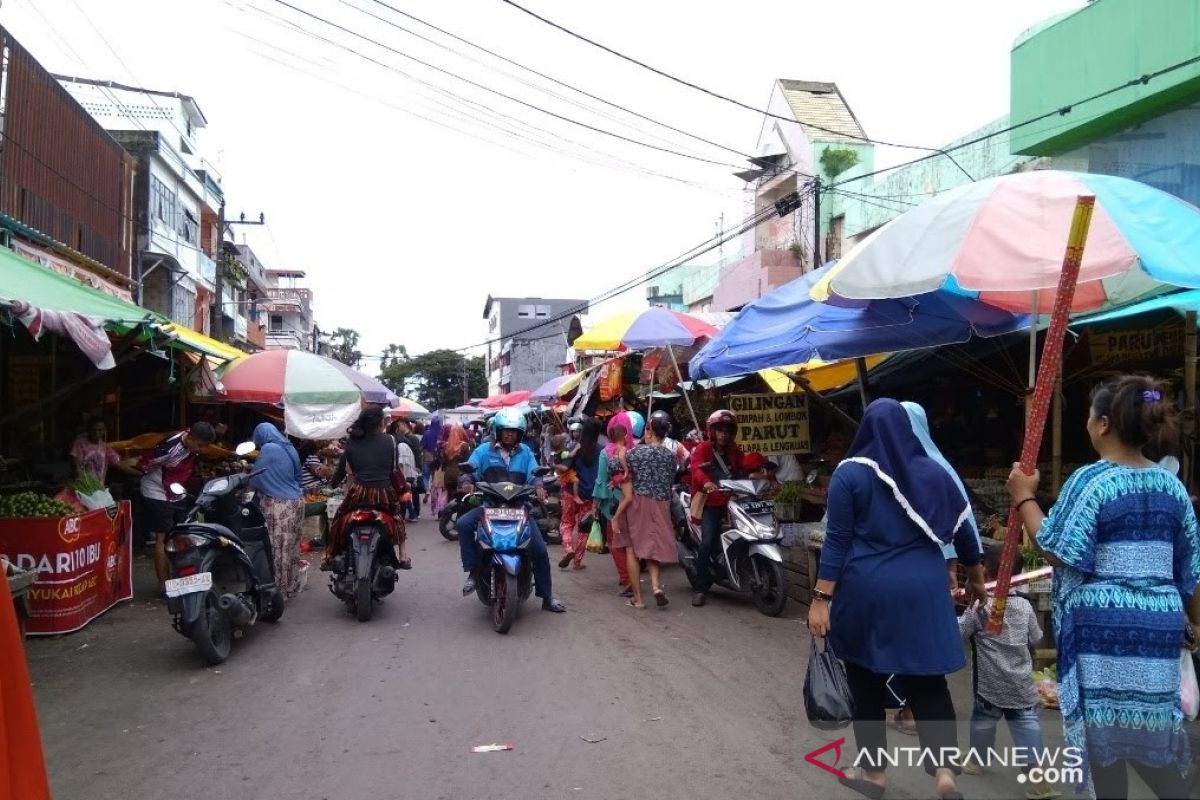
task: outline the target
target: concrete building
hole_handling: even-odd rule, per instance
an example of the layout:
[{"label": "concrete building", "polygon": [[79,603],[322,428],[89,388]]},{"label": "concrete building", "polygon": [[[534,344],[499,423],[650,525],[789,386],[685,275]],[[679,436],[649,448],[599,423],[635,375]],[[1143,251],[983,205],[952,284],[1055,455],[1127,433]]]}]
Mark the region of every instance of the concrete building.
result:
[{"label": "concrete building", "polygon": [[[876,177],[857,180],[823,196],[822,212],[830,212],[822,232],[838,248],[849,248],[883,224],[929,197],[970,181],[1031,169],[1055,169],[1116,175],[1134,179],[1176,195],[1193,204],[1200,204],[1200,63],[1172,69],[1200,54],[1200,4],[1145,2],[1137,0],[1095,0],[1084,7],[1051,18],[1032,27],[1015,40],[1010,57],[1012,79],[1009,114],[944,146],[963,169],[944,156],[905,166]],[[1006,132],[1011,126],[1049,114],[1045,119]],[[838,179],[845,181],[865,172],[856,168]],[[1155,75],[1145,83],[1136,82],[1142,75]],[[1136,84],[1110,92],[1132,81]]]},{"label": "concrete building", "polygon": [[[199,154],[198,134],[208,123],[194,98],[175,92],[146,90],[117,83],[59,75],[57,80],[85,110],[137,159],[138,168],[133,194],[137,252],[133,270],[138,286],[136,302],[201,332],[208,332],[211,307],[214,301],[219,235],[217,228],[217,211],[223,200],[219,176]],[[228,291],[220,301],[222,308],[236,308],[233,296]]]},{"label": "concrete building", "polygon": [[306,274],[303,270],[269,269],[267,273],[270,284],[267,290],[267,298],[260,311],[266,318],[267,328],[265,338],[266,349],[299,349],[309,351],[316,351],[315,325],[312,305],[313,295],[312,290],[304,286]]},{"label": "concrete building", "polygon": [[662,305],[681,312],[698,313],[710,312],[712,306],[713,294],[719,281],[721,269],[726,262],[720,262],[711,264],[681,264],[647,282],[646,292],[647,302],[651,305]]},{"label": "concrete building", "polygon": [[0,28],[0,42],[4,55],[0,68],[0,234],[3,245],[46,267],[113,296],[129,301],[135,293],[136,277],[133,269],[134,233],[131,191],[136,167],[135,161],[7,30]]},{"label": "concrete building", "polygon": [[[828,176],[831,166],[869,168],[873,165],[873,152],[864,143],[864,131],[834,83],[778,79],[775,84],[760,133],[754,161],[756,168],[738,174],[747,182],[746,216],[762,212],[794,192],[805,193],[818,173]],[[722,267],[712,297],[710,311],[733,311],[824,262],[816,246],[815,208],[810,200],[785,217],[773,217],[742,235],[740,257]],[[821,209],[822,218],[828,217],[828,211]]]},{"label": "concrete building", "polygon": [[532,390],[559,373],[567,345],[568,331],[572,315],[587,313],[588,303],[585,299],[495,298],[489,295],[482,316],[487,322],[487,339],[492,340],[486,356],[489,396],[521,390]]}]

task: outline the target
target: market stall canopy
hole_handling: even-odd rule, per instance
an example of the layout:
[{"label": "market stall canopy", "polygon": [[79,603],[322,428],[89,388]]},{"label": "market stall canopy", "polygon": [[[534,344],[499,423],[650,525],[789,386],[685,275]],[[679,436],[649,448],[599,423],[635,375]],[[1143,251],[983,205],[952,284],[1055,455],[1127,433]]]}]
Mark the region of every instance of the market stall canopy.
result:
[{"label": "market stall canopy", "polygon": [[299,350],[274,350],[255,354],[230,363],[220,375],[225,401],[259,403],[283,406],[286,431],[291,435],[308,439],[339,438],[356,418],[363,402],[390,405],[398,401],[398,397],[380,382],[332,359]]},{"label": "market stall canopy", "polygon": [[564,396],[577,387],[582,379],[582,373],[572,373],[565,375],[557,376],[547,381],[532,392],[530,399],[534,401],[552,401]]},{"label": "market stall canopy", "polygon": [[[811,389],[818,392],[832,391],[848,385],[859,379],[857,368],[853,361],[824,362],[818,358],[806,363],[760,370],[758,374],[767,384],[771,390],[777,393],[792,393],[798,391],[798,385],[792,376],[801,376],[807,381]],[[884,362],[886,355],[873,355],[865,358],[867,370],[872,370]]]},{"label": "market stall canopy", "polygon": [[431,412],[421,404],[416,401],[406,397],[399,396],[396,403],[389,413],[392,418],[399,419],[421,420],[429,417]]},{"label": "market stall canopy", "polygon": [[245,357],[245,352],[199,332],[175,322],[164,322],[156,324],[157,328],[179,343],[183,347],[216,359],[223,363]]},{"label": "market stall canopy", "polygon": [[1113,176],[1045,170],[991,178],[946,191],[889,222],[850,250],[811,290],[814,300],[901,298],[943,289],[981,300],[994,306],[1024,313],[1049,313],[1053,304],[1076,202],[1080,195],[1095,195],[1096,201],[1071,311],[1098,311],[1120,307],[1179,287],[1200,288],[1200,210],[1172,195],[1133,180]]},{"label": "market stall canopy", "polygon": [[695,379],[748,373],[791,364],[804,364],[816,359],[825,363],[888,352],[928,348],[967,341],[974,336],[997,336],[1027,327],[1027,318],[950,291],[935,291],[916,296],[839,305],[816,302],[810,297],[814,286],[820,285],[837,266],[832,264],[789,282],[745,307],[725,329],[710,341],[690,360],[690,375]]},{"label": "market stall canopy", "polygon": [[653,307],[644,310],[625,312],[599,322],[572,343],[576,351],[593,350],[609,351],[642,349],[672,345],[691,345],[701,338],[716,335],[718,328],[696,317],[661,307]]},{"label": "market stall canopy", "polygon": [[1116,321],[1158,311],[1171,310],[1184,317],[1188,311],[1200,313],[1200,290],[1189,290],[1160,296],[1111,311],[1077,318],[1072,324],[1072,328]]},{"label": "market stall canopy", "polygon": [[493,410],[503,408],[515,407],[528,402],[533,394],[531,390],[523,390],[486,398],[479,404],[479,408]]}]

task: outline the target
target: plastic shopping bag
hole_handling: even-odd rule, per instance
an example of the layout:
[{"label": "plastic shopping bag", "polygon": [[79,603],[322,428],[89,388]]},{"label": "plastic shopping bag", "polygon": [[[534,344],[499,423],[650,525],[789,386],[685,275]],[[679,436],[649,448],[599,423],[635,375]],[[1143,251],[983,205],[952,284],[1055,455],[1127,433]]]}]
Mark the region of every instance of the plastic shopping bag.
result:
[{"label": "plastic shopping bag", "polygon": [[80,503],[88,510],[94,510],[114,507],[116,503],[109,490],[105,489],[88,493],[76,491],[75,493]]},{"label": "plastic shopping bag", "polygon": [[1194,661],[1191,652],[1185,649],[1181,651],[1180,664],[1181,686],[1181,705],[1184,716],[1189,720],[1195,720],[1200,712],[1200,688],[1198,684]]},{"label": "plastic shopping bag", "polygon": [[807,718],[814,727],[827,730],[839,729],[849,725],[853,719],[853,702],[849,689],[844,666],[825,641],[824,647],[819,646],[817,638],[813,636],[804,688],[804,702]]},{"label": "plastic shopping bag", "polygon": [[598,520],[592,522],[591,530],[587,538],[586,547],[587,552],[594,553],[599,553],[603,552],[604,546],[604,539],[601,526]]}]

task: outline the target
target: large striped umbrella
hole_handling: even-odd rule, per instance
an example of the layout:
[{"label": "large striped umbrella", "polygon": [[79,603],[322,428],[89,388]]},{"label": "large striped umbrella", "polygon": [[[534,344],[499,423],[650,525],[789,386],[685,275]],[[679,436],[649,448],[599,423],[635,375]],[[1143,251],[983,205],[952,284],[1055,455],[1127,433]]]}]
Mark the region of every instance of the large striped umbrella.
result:
[{"label": "large striped umbrella", "polygon": [[235,402],[260,403],[282,406],[284,412],[286,432],[299,438],[320,439],[340,437],[357,416],[363,403],[394,405],[399,399],[382,383],[336,360],[298,350],[276,350],[257,353],[233,362],[225,368],[220,377],[224,399]]},{"label": "large striped umbrella", "polygon": [[691,315],[657,306],[639,311],[624,312],[599,322],[574,341],[573,346],[577,351],[590,350],[638,350],[672,345],[689,347],[699,339],[717,334],[718,328]]},{"label": "large striped umbrella", "polygon": [[1094,194],[1096,202],[1071,310],[1075,312],[1111,309],[1178,287],[1200,288],[1200,210],[1170,194],[1128,178],[1046,170],[1000,176],[948,190],[891,221],[850,250],[811,291],[813,299],[837,303],[839,298],[862,300],[908,297],[943,289],[973,297],[1016,313],[1050,313],[1062,266],[1062,255],[1078,196]]},{"label": "large striped umbrella", "polygon": [[428,418],[432,414],[429,410],[421,404],[411,398],[400,396],[390,412],[390,416],[395,419],[423,420]]}]

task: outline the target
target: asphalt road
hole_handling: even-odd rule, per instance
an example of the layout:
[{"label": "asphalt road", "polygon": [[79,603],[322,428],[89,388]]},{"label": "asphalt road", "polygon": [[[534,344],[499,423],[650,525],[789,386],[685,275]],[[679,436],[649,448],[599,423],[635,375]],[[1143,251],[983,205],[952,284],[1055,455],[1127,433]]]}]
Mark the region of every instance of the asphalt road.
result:
[{"label": "asphalt road", "polygon": [[[855,798],[828,774],[804,762],[803,754],[845,734],[814,731],[803,721],[802,692],[809,638],[797,607],[776,620],[761,616],[746,599],[716,591],[705,608],[691,608],[682,572],[669,572],[670,606],[634,611],[618,597],[611,557],[590,554],[586,571],[555,571],[556,591],[570,607],[566,615],[544,613],[531,597],[508,636],[494,634],[477,599],[461,597],[456,544],[443,541],[429,521],[410,528],[414,566],[370,623],[357,623],[327,591],[318,571],[276,627],[259,625],[235,645],[231,659],[219,668],[204,667],[191,643],[171,630],[164,604],[145,599],[120,607],[73,636],[30,640],[28,650],[54,796],[59,800],[458,800],[526,798],[761,798]],[[894,774],[888,797],[928,797],[927,780]],[[957,678],[960,713],[968,708],[969,678]],[[472,745],[512,744],[511,752],[470,753]],[[137,568],[143,591],[152,587],[148,562],[142,557]]]},{"label": "asphalt road", "polygon": [[[762,798],[798,797],[831,783],[799,756],[829,737],[802,729],[800,701],[808,638],[797,611],[775,620],[758,615],[747,599],[716,595],[704,609],[690,607],[682,572],[670,572],[671,606],[640,611],[622,605],[610,556],[589,555],[585,571],[555,571],[556,591],[570,607],[566,615],[549,614],[530,598],[509,635],[496,635],[477,599],[461,597],[457,545],[443,540],[429,521],[410,528],[415,566],[369,623],[357,623],[327,591],[319,571],[276,627],[256,625],[221,668],[206,668],[189,642],[171,630],[164,605],[145,599],[116,609],[76,635],[30,641],[28,648],[52,784],[57,800],[205,799],[379,800],[383,798],[725,798],[749,793]],[[472,745],[511,743],[513,751],[472,754]],[[147,563],[139,559],[139,577],[145,585]]]}]

